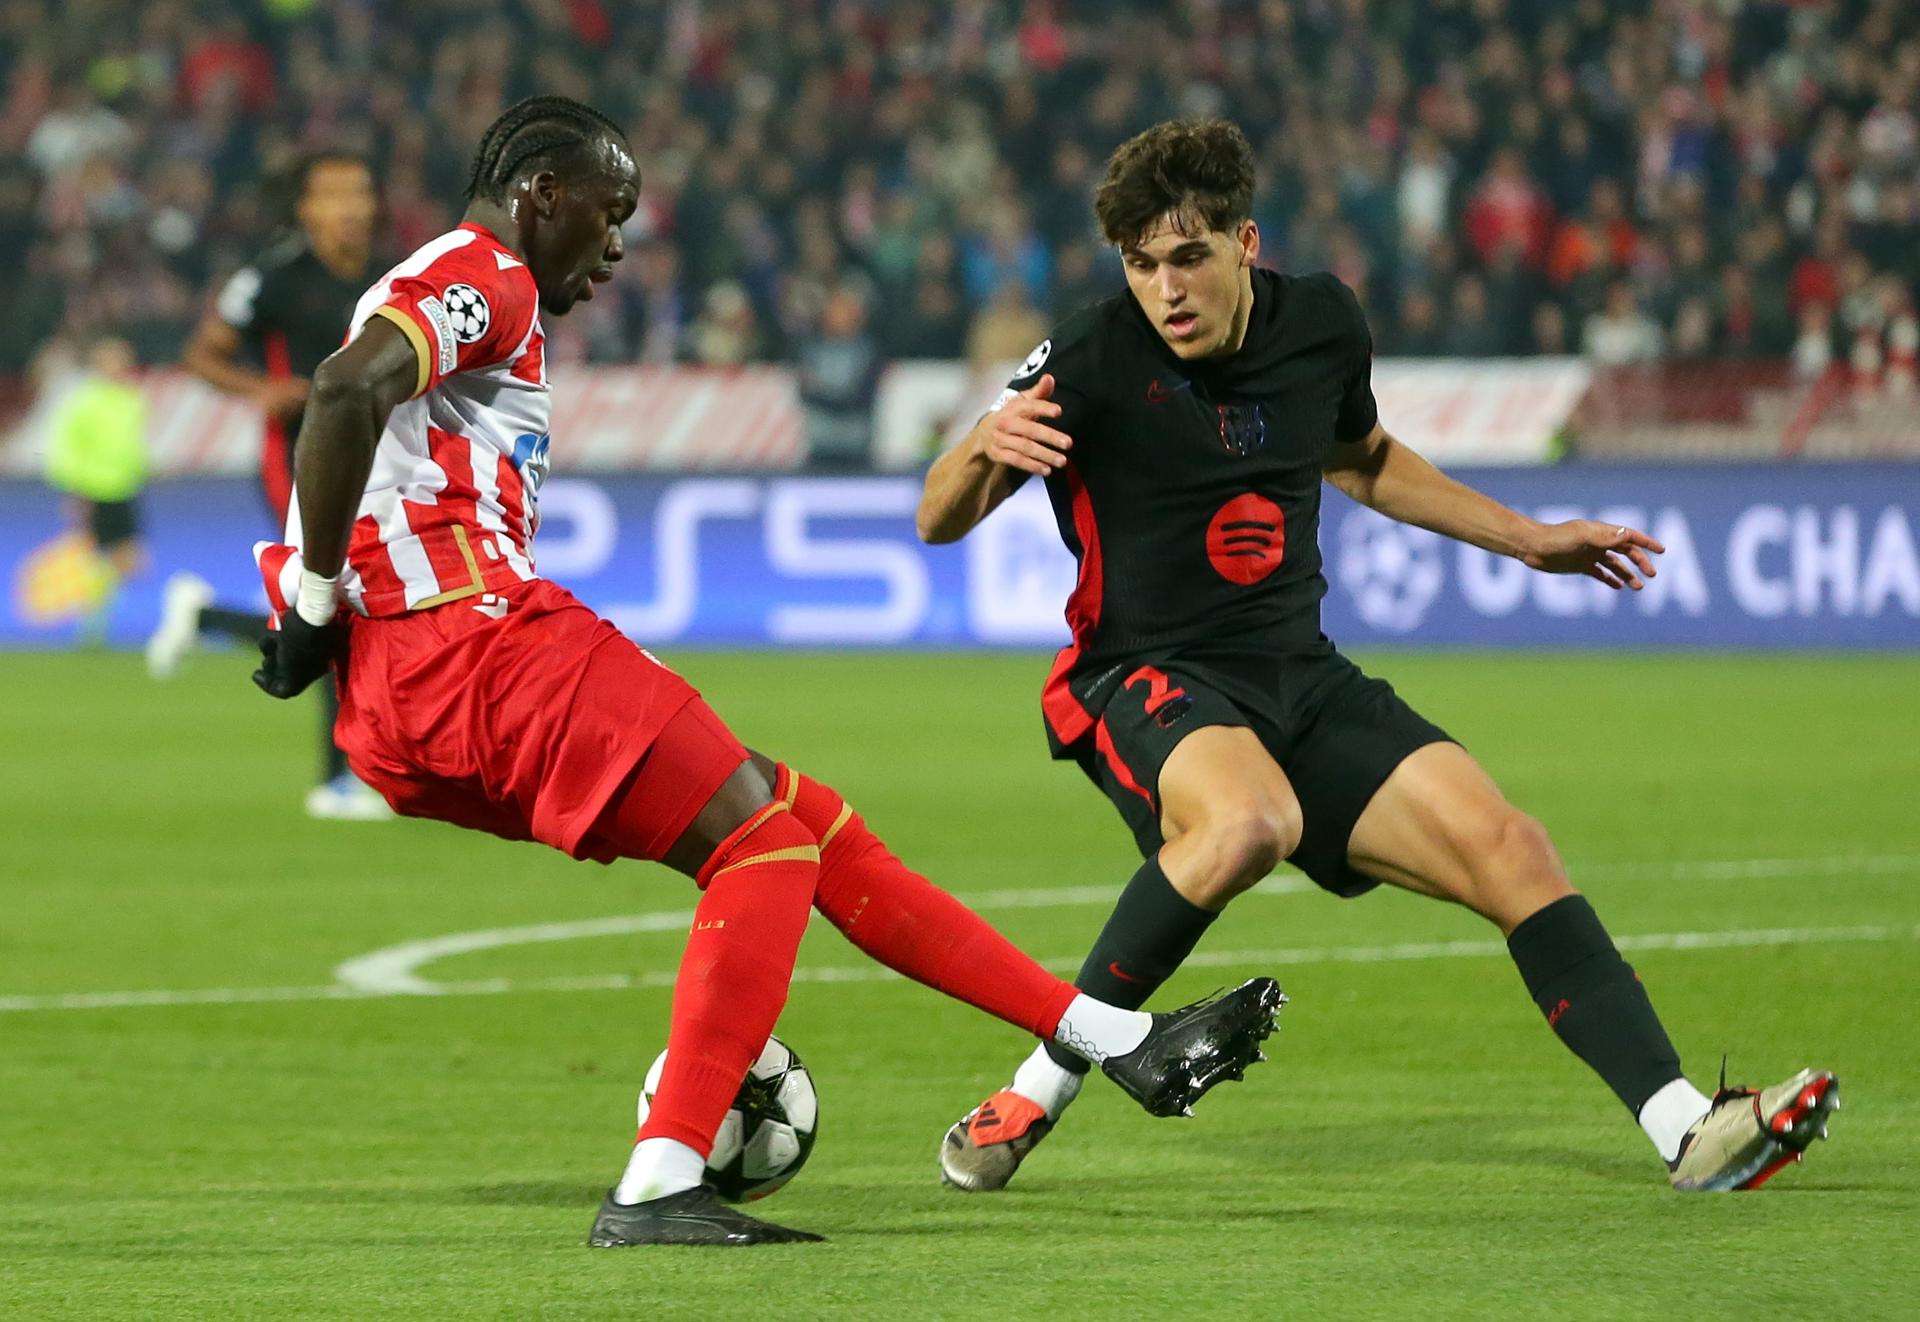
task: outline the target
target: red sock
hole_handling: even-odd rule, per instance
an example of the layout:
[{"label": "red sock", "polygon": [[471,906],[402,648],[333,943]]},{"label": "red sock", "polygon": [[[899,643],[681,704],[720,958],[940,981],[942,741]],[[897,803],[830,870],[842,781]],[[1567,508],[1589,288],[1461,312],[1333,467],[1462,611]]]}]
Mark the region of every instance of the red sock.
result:
[{"label": "red sock", "polygon": [[1050,1038],[1077,991],[1069,984],[1047,972],[962,903],[901,863],[832,789],[780,765],[774,793],[821,842],[821,869],[813,905],[861,951],[893,970],[1044,1038]]},{"label": "red sock", "polygon": [[699,902],[674,989],[667,1064],[640,1138],[670,1138],[684,1143],[706,1156],[752,1062],[758,1057],[784,1006],[798,945],[806,927],[819,873],[816,839],[782,803],[764,809],[721,844],[697,878],[705,893]]}]

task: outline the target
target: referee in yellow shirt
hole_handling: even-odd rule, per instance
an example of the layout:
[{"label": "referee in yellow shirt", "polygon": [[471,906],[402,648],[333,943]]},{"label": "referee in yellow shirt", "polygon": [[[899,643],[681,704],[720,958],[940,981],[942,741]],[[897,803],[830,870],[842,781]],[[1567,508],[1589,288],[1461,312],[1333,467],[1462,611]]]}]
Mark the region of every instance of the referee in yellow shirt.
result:
[{"label": "referee in yellow shirt", "polygon": [[137,362],[130,344],[116,337],[104,336],[95,342],[88,355],[88,374],[72,391],[53,420],[46,472],[49,483],[71,499],[96,550],[113,574],[87,632],[101,637],[119,584],[144,566],[138,499],[148,477],[145,400],[135,382]]}]

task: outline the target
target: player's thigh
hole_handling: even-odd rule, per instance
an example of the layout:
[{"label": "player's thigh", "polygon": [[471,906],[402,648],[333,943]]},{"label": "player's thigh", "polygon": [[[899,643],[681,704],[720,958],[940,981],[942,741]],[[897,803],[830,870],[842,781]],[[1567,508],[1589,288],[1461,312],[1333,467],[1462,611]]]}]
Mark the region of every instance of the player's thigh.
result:
[{"label": "player's thigh", "polygon": [[1105,706],[1093,736],[1118,800],[1131,799],[1124,807],[1149,806],[1163,841],[1242,824],[1282,837],[1282,858],[1298,835],[1299,806],[1288,779],[1258,733],[1261,714],[1232,676],[1203,666],[1137,666]]},{"label": "player's thigh", "polygon": [[1572,891],[1554,847],[1543,826],[1507,801],[1489,774],[1458,744],[1439,741],[1413,751],[1389,775],[1361,813],[1348,843],[1350,865],[1369,876],[1418,893],[1461,903],[1509,930],[1532,912]]},{"label": "player's thigh", "polygon": [[663,863],[688,876],[697,876],[725,841],[772,802],[771,782],[751,759],[739,766],[710,797],[662,858]]},{"label": "player's thigh", "polygon": [[772,781],[713,709],[696,694],[664,725],[595,823],[584,848],[589,856],[609,859],[615,857],[657,860],[689,876],[697,876],[722,845],[772,802]]},{"label": "player's thigh", "polygon": [[1194,831],[1216,828],[1224,822],[1253,818],[1268,825],[1284,841],[1283,858],[1299,837],[1301,808],[1290,780],[1254,730],[1246,726],[1214,725],[1192,731],[1174,747],[1162,766],[1158,782],[1163,834],[1169,842]]},{"label": "player's thigh", "polygon": [[1193,904],[1215,911],[1268,875],[1298,847],[1303,811],[1287,777],[1254,732],[1246,727],[1212,727],[1195,732],[1176,749],[1160,779],[1166,807],[1162,825],[1166,843],[1158,855],[1165,875],[1176,890]]}]

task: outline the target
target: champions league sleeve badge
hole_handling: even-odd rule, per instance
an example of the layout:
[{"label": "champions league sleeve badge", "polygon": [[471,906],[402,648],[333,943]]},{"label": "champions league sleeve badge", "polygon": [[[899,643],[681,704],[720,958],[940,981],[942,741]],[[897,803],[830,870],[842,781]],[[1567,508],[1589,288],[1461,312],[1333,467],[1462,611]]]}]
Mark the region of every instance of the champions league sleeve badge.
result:
[{"label": "champions league sleeve badge", "polygon": [[1051,338],[1042,341],[1028,356],[1014,375],[1013,380],[1021,380],[1037,375],[1049,358],[1052,347]]}]

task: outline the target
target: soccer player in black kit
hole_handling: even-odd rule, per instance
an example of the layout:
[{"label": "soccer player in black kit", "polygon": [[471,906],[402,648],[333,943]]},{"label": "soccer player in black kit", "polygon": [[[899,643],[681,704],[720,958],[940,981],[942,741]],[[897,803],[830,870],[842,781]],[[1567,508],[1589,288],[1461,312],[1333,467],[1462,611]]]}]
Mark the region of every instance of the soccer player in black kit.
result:
[{"label": "soccer player in black kit", "polygon": [[[291,232],[228,278],[185,350],[182,365],[222,392],[252,401],[265,414],[259,478],[276,540],[285,528],[293,476],[293,457],[314,369],[341,346],[356,304],[377,273],[371,251],[378,200],[369,166],[355,155],[323,150],[301,158],[286,175]],[[196,575],[179,572],[165,586],[161,623],[146,647],[149,670],[157,678],[169,677],[203,634],[222,634],[251,645],[266,631],[264,609],[217,605],[211,585]],[[338,704],[331,684],[322,687],[321,778],[305,798],[309,816],[334,819],[374,819],[392,816],[379,797],[353,777],[331,735]]]},{"label": "soccer player in black kit", "polygon": [[[1640,589],[1662,547],[1643,532],[1581,520],[1543,525],[1449,478],[1382,429],[1370,385],[1371,335],[1353,293],[1332,275],[1285,276],[1259,268],[1252,153],[1235,125],[1210,120],[1166,122],[1123,144],[1110,159],[1094,210],[1123,261],[1129,289],[1068,319],[1030,355],[993,410],[928,473],[917,525],[929,543],[960,539],[1030,475],[1044,477],[1062,536],[1080,566],[1067,614],[1073,639],[1055,661],[1041,700],[1054,757],[1074,760],[1116,805],[1145,856],[1083,964],[1075,985],[1106,1001],[1138,1007],[1178,968],[1225,905],[1287,859],[1333,894],[1355,897],[1383,881],[1468,907],[1500,927],[1528,992],[1562,1041],[1599,1074],[1641,1123],[1680,1190],[1751,1189],[1803,1152],[1839,1101],[1832,1074],[1808,1069],[1771,1088],[1703,1094],[1688,1082],[1646,992],[1586,899],[1574,890],[1543,826],[1510,804],[1464,748],[1340,654],[1320,630],[1319,603],[1327,588],[1316,537],[1322,479],[1376,511],[1555,573],[1588,575],[1615,589]],[[1012,1083],[951,1127],[940,1148],[943,1179],[969,1192],[1002,1188],[1076,1095],[1085,1066],[1043,1046],[1018,1068]]]}]

